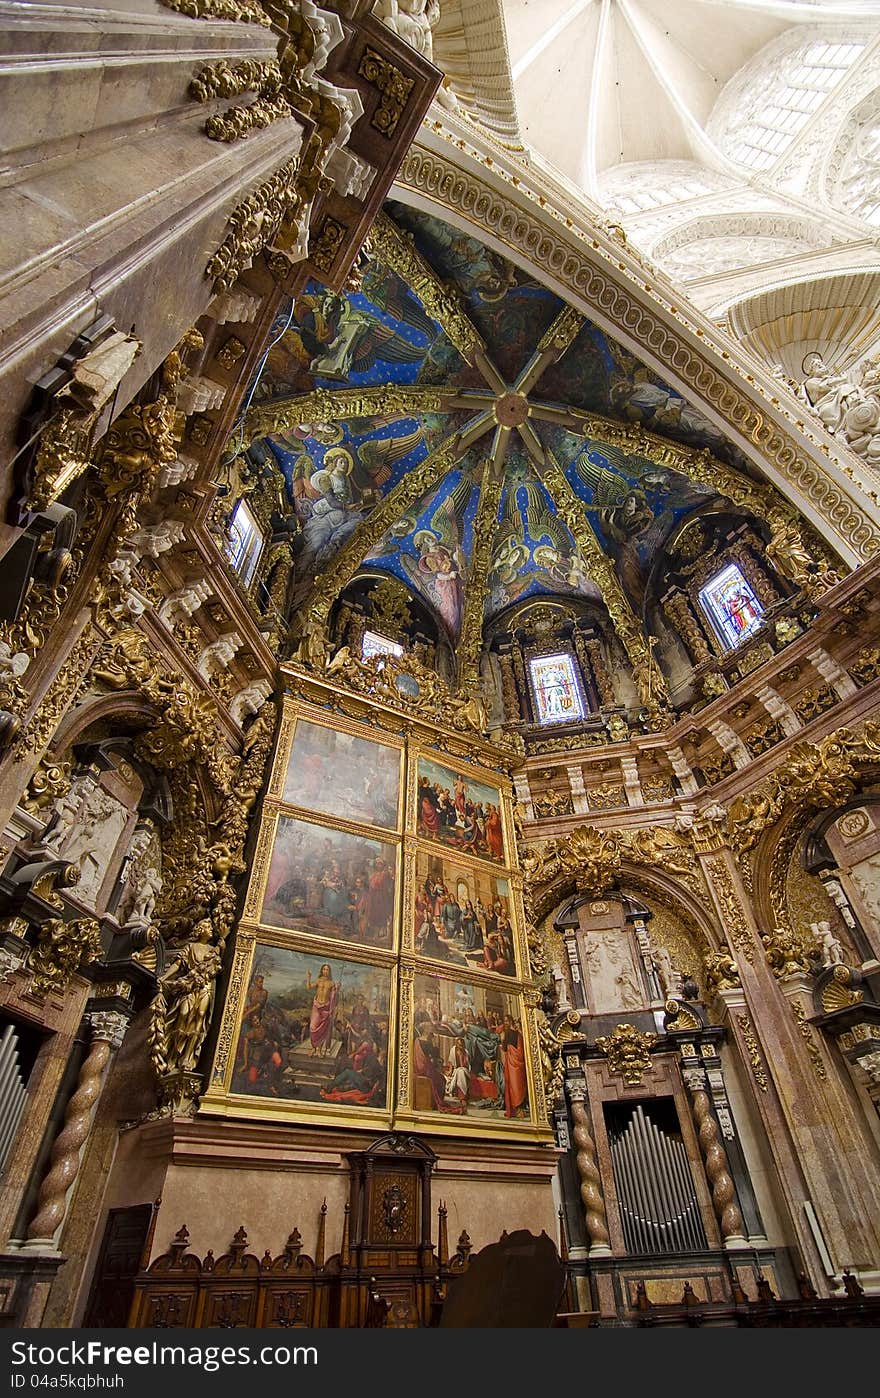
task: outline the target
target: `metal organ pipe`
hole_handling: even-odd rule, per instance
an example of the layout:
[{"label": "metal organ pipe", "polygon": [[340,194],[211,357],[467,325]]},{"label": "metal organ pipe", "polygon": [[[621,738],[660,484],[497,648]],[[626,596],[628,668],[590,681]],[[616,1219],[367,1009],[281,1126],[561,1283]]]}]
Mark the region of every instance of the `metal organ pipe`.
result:
[{"label": "metal organ pipe", "polygon": [[664,1218],[664,1211],[660,1195],[655,1162],[651,1152],[651,1146],[646,1134],[644,1117],[641,1107],[636,1106],[629,1126],[635,1141],[638,1161],[640,1161],[652,1208],[654,1233],[656,1242],[655,1251],[669,1251],[668,1226]]},{"label": "metal organ pipe", "polygon": [[625,1242],[629,1251],[651,1253],[703,1251],[707,1245],[697,1196],[684,1143],[674,1131],[667,1131],[650,1117],[642,1104],[635,1104],[625,1124],[615,1124],[608,1131]]},{"label": "metal organ pipe", "polygon": [[27,1099],[27,1091],[22,1081],[17,1052],[17,1038],[13,1024],[8,1024],[0,1041],[0,1171],[4,1166],[6,1158],[16,1133]]},{"label": "metal organ pipe", "polygon": [[640,1127],[654,1163],[658,1189],[669,1239],[675,1250],[683,1250],[683,1241],[676,1200],[671,1189],[667,1162],[662,1149],[662,1134],[658,1130],[655,1123],[645,1115],[642,1106],[637,1106],[636,1111],[640,1118]]},{"label": "metal organ pipe", "polygon": [[698,1200],[690,1167],[690,1162],[684,1142],[677,1138],[672,1138],[671,1142],[673,1158],[678,1175],[681,1180],[688,1199],[688,1211],[689,1233],[693,1250],[703,1250],[707,1244]]},{"label": "metal organ pipe", "polygon": [[661,1171],[669,1201],[671,1223],[678,1249],[684,1251],[689,1250],[689,1243],[687,1227],[687,1198],[683,1195],[681,1183],[674,1169],[670,1137],[651,1121],[650,1128],[655,1136],[657,1149],[661,1164]]},{"label": "metal organ pipe", "polygon": [[612,1138],[612,1155],[616,1175],[619,1170],[618,1194],[620,1198],[622,1219],[628,1250],[646,1252],[651,1250],[648,1239],[644,1203],[636,1182],[629,1151],[629,1142],[625,1130],[619,1130]]}]

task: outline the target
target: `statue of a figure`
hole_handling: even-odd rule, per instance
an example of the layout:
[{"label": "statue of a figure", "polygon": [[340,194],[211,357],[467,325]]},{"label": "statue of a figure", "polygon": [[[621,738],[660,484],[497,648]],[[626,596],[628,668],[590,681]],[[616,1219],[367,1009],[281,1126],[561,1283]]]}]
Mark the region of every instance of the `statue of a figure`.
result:
[{"label": "statue of a figure", "polygon": [[378,0],[373,12],[384,24],[418,52],[433,62],[433,30],[440,18],[440,0]]},{"label": "statue of a figure", "polygon": [[221,966],[220,948],[212,944],[213,928],[209,919],[203,919],[196,924],[192,941],[183,948],[161,980],[160,988],[152,1007],[150,1036],[153,1062],[160,1076],[174,1073],[194,1071],[209,1025],[214,996],[215,982]]},{"label": "statue of a figure", "polygon": [[41,838],[42,843],[47,849],[55,854],[60,854],[62,846],[77,824],[79,815],[86,810],[98,789],[97,779],[89,772],[74,781],[68,791],[59,797],[54,806],[53,813]]},{"label": "statue of a figure", "polygon": [[151,825],[142,825],[134,832],[129,849],[129,860],[125,877],[126,886],[117,909],[117,917],[122,925],[149,923],[152,919],[162,886],[162,875],[155,849],[156,833]]},{"label": "statue of a figure", "polygon": [[844,964],[844,958],[842,944],[834,935],[830,921],[824,920],[810,925],[819,944],[823,967],[829,967]]},{"label": "statue of a figure", "polygon": [[832,370],[820,353],[814,351],[805,357],[802,367],[804,373],[803,388],[807,401],[826,428],[833,433],[842,423],[845,406],[854,386],[846,375]]},{"label": "statue of a figure", "polygon": [[681,997],[684,977],[673,965],[671,955],[665,947],[652,945],[650,957],[664,996],[667,1000]]},{"label": "statue of a figure", "polygon": [[872,464],[880,464],[880,363],[867,359],[850,375],[831,370],[819,353],[807,354],[803,362],[803,396],[828,431],[842,438],[851,449]]}]

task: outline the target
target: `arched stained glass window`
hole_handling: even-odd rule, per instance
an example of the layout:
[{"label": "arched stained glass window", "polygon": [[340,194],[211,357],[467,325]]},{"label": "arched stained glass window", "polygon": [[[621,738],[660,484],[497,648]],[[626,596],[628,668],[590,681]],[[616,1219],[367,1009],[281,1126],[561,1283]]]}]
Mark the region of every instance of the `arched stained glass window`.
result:
[{"label": "arched stained glass window", "polygon": [[540,724],[550,724],[576,721],[585,717],[585,706],[576,670],[572,656],[565,653],[532,657],[529,662],[537,719]]},{"label": "arched stained glass window", "polygon": [[760,627],[763,619],[764,609],[751,587],[736,564],[731,563],[726,566],[700,590],[699,599],[715,630],[721,640],[728,649],[733,649],[746,637]]}]

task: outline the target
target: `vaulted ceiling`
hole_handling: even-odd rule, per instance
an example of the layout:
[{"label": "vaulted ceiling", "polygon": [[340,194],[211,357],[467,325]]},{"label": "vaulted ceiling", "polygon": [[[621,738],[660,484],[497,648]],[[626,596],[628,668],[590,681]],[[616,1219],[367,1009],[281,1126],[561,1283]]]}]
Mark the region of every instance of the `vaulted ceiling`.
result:
[{"label": "vaulted ceiling", "polygon": [[607,335],[493,252],[437,219],[398,204],[389,204],[375,231],[358,290],[339,296],[313,283],[296,303],[283,308],[236,445],[248,444],[249,458],[279,472],[295,553],[294,607],[329,568],[337,585],[361,573],[395,575],[428,605],[455,646],[470,614],[470,632],[516,603],[539,593],[597,600],[619,587],[635,613],[641,612],[648,578],[670,535],[687,515],[706,507],[716,494],[709,450],[721,471],[746,471],[744,460],[704,416]]}]

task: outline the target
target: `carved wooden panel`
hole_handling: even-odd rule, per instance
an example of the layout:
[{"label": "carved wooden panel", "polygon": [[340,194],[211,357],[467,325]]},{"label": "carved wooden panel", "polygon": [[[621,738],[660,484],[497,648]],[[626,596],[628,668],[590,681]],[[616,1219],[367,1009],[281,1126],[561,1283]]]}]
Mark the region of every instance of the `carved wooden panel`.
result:
[{"label": "carved wooden panel", "polygon": [[414,1244],[418,1236],[418,1181],[415,1173],[404,1174],[390,1171],[386,1173],[377,1173],[372,1180],[368,1229],[369,1242],[403,1243]]}]

